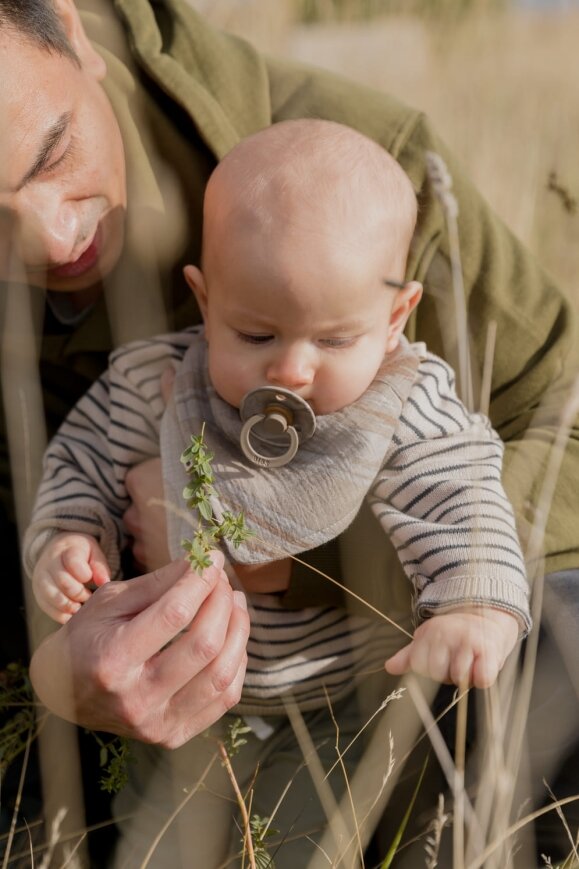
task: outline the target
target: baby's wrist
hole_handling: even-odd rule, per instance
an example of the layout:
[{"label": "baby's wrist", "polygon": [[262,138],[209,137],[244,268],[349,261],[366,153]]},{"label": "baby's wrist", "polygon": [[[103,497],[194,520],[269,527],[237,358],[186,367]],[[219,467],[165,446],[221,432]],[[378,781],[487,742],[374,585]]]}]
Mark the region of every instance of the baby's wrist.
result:
[{"label": "baby's wrist", "polygon": [[507,629],[515,628],[519,637],[525,636],[526,632],[526,626],[522,618],[518,616],[515,612],[496,606],[492,606],[488,604],[482,605],[466,605],[458,607],[449,611],[456,614],[467,615],[471,615],[477,618],[484,618],[494,623],[503,629]]}]

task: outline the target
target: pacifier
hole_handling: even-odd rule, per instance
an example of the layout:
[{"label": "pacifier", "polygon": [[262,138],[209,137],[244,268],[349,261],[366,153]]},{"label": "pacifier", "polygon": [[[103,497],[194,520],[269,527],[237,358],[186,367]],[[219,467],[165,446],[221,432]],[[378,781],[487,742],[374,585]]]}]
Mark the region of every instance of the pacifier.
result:
[{"label": "pacifier", "polygon": [[[289,389],[279,387],[265,386],[250,391],[242,399],[239,410],[241,418],[244,423],[240,435],[240,445],[244,454],[252,463],[265,468],[274,468],[286,465],[294,458],[301,443],[308,439],[314,434],[316,427],[315,415],[307,402]],[[267,455],[261,451],[264,447],[269,447]]]}]

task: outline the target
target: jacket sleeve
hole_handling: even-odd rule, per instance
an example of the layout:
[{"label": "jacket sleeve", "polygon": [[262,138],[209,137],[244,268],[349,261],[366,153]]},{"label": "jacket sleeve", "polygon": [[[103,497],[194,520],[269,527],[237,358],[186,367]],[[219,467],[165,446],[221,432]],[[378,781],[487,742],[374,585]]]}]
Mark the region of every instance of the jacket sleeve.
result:
[{"label": "jacket sleeve", "polygon": [[127,471],[136,464],[159,455],[159,426],[164,407],[160,386],[160,375],[171,359],[171,350],[163,340],[151,340],[123,347],[112,354],[109,369],[74,407],[49,445],[44,460],[43,474],[30,525],[24,537],[23,556],[25,569],[30,575],[44,546],[57,533],[65,531],[89,534],[97,539],[106,556],[113,578],[120,578],[120,553],[125,543],[122,516],[129,504],[125,481]]},{"label": "jacket sleeve", "polygon": [[387,459],[369,495],[372,510],[393,542],[402,566],[415,588],[417,616],[421,619],[467,605],[487,605],[508,611],[517,617],[524,633],[530,628],[526,574],[511,507],[501,484],[502,443],[484,415],[468,413],[456,396],[453,371],[441,360],[429,353],[420,366],[418,378],[405,405]]}]

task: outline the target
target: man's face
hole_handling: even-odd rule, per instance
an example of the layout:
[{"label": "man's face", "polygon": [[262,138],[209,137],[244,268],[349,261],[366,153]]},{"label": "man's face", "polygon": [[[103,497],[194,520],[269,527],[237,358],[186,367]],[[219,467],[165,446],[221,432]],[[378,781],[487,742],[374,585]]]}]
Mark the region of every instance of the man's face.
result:
[{"label": "man's face", "polygon": [[75,291],[93,286],[113,268],[123,247],[126,201],[125,162],[122,140],[115,116],[100,83],[105,73],[104,63],[84,39],[81,45],[75,45],[81,64],[80,68],[69,58],[48,52],[29,41],[0,33],[0,236],[0,281],[24,276],[32,284],[58,291]]}]

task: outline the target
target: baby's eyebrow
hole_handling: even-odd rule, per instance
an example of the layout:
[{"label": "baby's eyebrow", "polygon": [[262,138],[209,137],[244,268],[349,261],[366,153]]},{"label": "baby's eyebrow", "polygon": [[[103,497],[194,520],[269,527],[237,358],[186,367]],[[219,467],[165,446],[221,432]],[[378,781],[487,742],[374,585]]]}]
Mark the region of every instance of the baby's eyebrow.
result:
[{"label": "baby's eyebrow", "polygon": [[398,289],[403,289],[406,287],[406,283],[391,279],[387,279],[383,279],[383,283],[388,286]]}]

